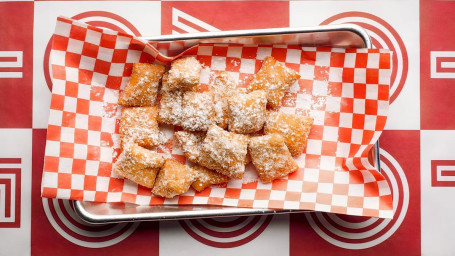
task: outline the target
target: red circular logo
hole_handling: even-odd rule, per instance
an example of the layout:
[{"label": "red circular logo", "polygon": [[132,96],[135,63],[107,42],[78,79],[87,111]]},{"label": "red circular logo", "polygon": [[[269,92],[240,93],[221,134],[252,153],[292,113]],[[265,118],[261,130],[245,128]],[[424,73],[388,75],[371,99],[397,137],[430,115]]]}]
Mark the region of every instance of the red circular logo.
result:
[{"label": "red circular logo", "polygon": [[403,170],[398,162],[387,152],[381,149],[381,160],[382,174],[390,185],[392,189],[393,199],[394,219],[385,219],[365,217],[351,216],[317,212],[305,213],[305,216],[310,225],[321,238],[334,245],[342,248],[351,249],[364,249],[372,247],[381,243],[389,238],[399,228],[405,217],[409,206],[409,188],[407,180]]},{"label": "red circular logo", "polygon": [[91,248],[104,248],[119,243],[131,235],[141,223],[120,223],[118,224],[94,225],[83,222],[76,214],[69,200],[42,198],[42,203],[45,214],[52,227],[64,238],[69,241],[80,246]]},{"label": "red circular logo", "polygon": [[398,96],[403,88],[406,81],[408,70],[408,56],[407,51],[402,39],[394,28],[388,23],[382,19],[372,14],[361,12],[344,12],[331,17],[322,22],[321,25],[336,24],[348,23],[360,25],[367,30],[371,38],[374,48],[385,48],[389,49],[393,52],[390,94],[390,103],[392,103]]},{"label": "red circular logo", "polygon": [[234,217],[219,218],[215,219],[200,219],[179,221],[180,224],[187,233],[196,240],[208,246],[219,248],[231,248],[243,245],[253,240],[261,234],[267,227],[272,219],[271,215],[266,216]]},{"label": "red circular logo", "polygon": [[[122,17],[116,14],[108,12],[102,11],[90,11],[88,12],[81,13],[72,17],[72,19],[75,19],[97,27],[109,29],[137,36],[141,36],[140,32],[129,21]],[[50,71],[50,63],[49,58],[52,45],[52,36],[47,45],[44,55],[43,64],[45,80],[50,91],[52,91],[52,81]]]}]

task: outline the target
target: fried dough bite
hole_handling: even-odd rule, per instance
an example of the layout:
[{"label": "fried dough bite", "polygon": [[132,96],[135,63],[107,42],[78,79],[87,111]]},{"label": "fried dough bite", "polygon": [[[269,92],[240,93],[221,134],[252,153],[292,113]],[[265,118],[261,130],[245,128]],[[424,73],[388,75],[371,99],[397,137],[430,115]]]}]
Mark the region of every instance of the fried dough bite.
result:
[{"label": "fried dough bite", "polygon": [[161,65],[144,63],[134,63],[133,65],[132,74],[129,82],[126,86],[118,101],[118,104],[124,106],[151,106],[155,104],[158,91],[159,83],[162,76],[165,71],[165,67]]},{"label": "fried dough bite", "polygon": [[192,91],[197,92],[200,77],[200,73],[202,69],[202,67],[198,60],[194,57],[184,57],[176,60],[171,63],[171,67],[168,73],[167,82],[165,86],[163,86],[163,90],[168,92],[177,90],[184,91]]},{"label": "fried dough bite", "polygon": [[226,131],[216,125],[211,125],[203,142],[201,152],[198,159],[198,163],[203,166],[217,171],[231,178],[238,179],[242,179],[245,171],[245,166],[247,150],[248,138],[247,136]]},{"label": "fried dough bite", "polygon": [[215,120],[216,124],[222,128],[226,129],[228,125],[229,110],[228,107],[228,98],[235,95],[237,86],[234,80],[229,77],[227,71],[222,71],[215,76],[213,82],[209,88],[209,91],[213,93],[214,97],[213,102],[214,100]]},{"label": "fried dough bite", "polygon": [[207,131],[210,125],[214,123],[215,112],[213,106],[213,94],[209,92],[197,93],[199,92],[185,92],[183,98],[183,115],[180,124],[185,130],[194,131]]},{"label": "fried dough bite", "polygon": [[274,57],[268,56],[264,60],[260,69],[251,82],[247,85],[248,91],[262,90],[266,90],[267,96],[268,105],[274,108],[279,107],[282,99],[292,84],[300,78],[300,75],[295,71],[287,67],[282,63],[278,62]]},{"label": "fried dough bite", "polygon": [[154,151],[148,150],[142,147],[135,143],[129,143],[124,147],[122,152],[113,166],[113,171],[118,175],[122,176],[148,188],[152,188],[154,184],[156,175],[161,167],[164,163],[164,157]]},{"label": "fried dough bite", "polygon": [[174,135],[182,151],[187,159],[192,162],[196,163],[198,158],[200,154],[202,144],[205,137],[205,133],[203,132],[202,132],[177,131],[179,132],[174,133]]},{"label": "fried dough bite", "polygon": [[126,107],[122,109],[120,122],[119,125],[119,130],[121,141],[121,149],[130,141],[132,141],[143,147],[151,147],[155,146],[159,144],[159,130],[157,121],[158,113],[156,107]]},{"label": "fried dough bite", "polygon": [[227,183],[229,179],[228,178],[228,177],[215,171],[211,170],[199,165],[197,165],[192,168],[196,171],[196,179],[193,183],[192,186],[196,191],[200,192],[204,190],[206,188],[211,185]]},{"label": "fried dough bite", "polygon": [[299,167],[291,155],[285,144],[282,136],[278,134],[271,134],[252,138],[251,139],[248,147],[251,155],[252,161],[258,173],[260,180],[264,183],[269,183],[276,179],[287,175],[297,170]]},{"label": "fried dough bite", "polygon": [[240,93],[231,97],[228,99],[229,115],[229,120],[228,127],[231,132],[246,134],[256,132],[262,129],[265,121],[266,113],[267,96],[265,90],[259,90],[246,94],[242,94]]},{"label": "fried dough bite", "polygon": [[167,92],[163,93],[160,102],[159,107],[159,111],[158,122],[171,125],[180,125],[182,119],[183,113],[183,92],[179,91],[174,91],[172,92]]},{"label": "fried dough bite", "polygon": [[152,194],[159,196],[169,198],[185,193],[189,188],[194,181],[196,177],[196,172],[191,168],[185,165],[180,163],[173,159],[166,159],[165,162],[158,175],[154,186],[152,190]]},{"label": "fried dough bite", "polygon": [[281,135],[285,140],[285,142],[292,156],[297,156],[303,153],[306,146],[309,133],[314,120],[312,117],[298,115],[294,114],[280,113],[272,111],[268,111],[267,118],[264,128],[264,133],[269,134],[276,133]]}]

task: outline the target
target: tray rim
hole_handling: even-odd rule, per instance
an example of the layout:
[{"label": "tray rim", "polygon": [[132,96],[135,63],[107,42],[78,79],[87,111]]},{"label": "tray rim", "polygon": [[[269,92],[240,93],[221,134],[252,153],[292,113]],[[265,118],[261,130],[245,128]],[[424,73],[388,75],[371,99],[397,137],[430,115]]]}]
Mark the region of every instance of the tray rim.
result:
[{"label": "tray rim", "polygon": [[[126,222],[141,221],[147,221],[170,220],[200,218],[225,217],[252,215],[261,215],[280,214],[309,212],[309,210],[284,210],[251,208],[244,208],[221,206],[204,205],[205,210],[194,210],[195,205],[188,206],[176,205],[144,206],[136,206],[139,207],[155,207],[172,209],[179,208],[189,208],[183,210],[173,211],[121,214],[105,215],[93,214],[86,209],[86,204],[95,202],[73,201],[73,206],[76,213],[83,221],[93,224],[100,224]],[[206,32],[182,34],[149,36],[141,37],[142,40],[161,42],[183,40],[191,40],[214,39],[236,37],[246,37],[263,36],[284,35],[327,32],[351,32],[357,35],[363,40],[365,48],[372,48],[372,42],[366,30],[360,26],[355,24],[341,24],[337,25],[328,25],[305,27],[272,28],[268,29],[235,30],[227,31]],[[375,167],[380,172],[379,140],[373,147]],[[111,204],[109,203],[96,203],[99,204]]]}]

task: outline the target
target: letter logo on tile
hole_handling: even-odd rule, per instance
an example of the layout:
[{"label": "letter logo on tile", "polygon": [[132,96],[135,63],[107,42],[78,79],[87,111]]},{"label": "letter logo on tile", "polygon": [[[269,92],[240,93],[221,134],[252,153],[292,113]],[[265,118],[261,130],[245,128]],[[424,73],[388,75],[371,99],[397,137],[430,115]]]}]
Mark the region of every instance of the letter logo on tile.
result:
[{"label": "letter logo on tile", "polygon": [[20,228],[21,193],[21,158],[0,158],[0,228]]},{"label": "letter logo on tile", "polygon": [[431,78],[455,78],[455,51],[431,51],[430,56],[431,54]]},{"label": "letter logo on tile", "polygon": [[432,160],[431,163],[431,181],[432,187],[455,187],[455,160]]}]

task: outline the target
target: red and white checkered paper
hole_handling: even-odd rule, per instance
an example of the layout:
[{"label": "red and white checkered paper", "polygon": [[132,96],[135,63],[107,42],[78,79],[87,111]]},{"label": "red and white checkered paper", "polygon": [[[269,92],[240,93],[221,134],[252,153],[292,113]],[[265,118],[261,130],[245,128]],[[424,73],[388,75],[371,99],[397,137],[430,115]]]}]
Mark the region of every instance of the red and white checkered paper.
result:
[{"label": "red and white checkered paper", "polygon": [[[249,167],[244,181],[232,180],[225,186],[212,187],[198,193],[191,189],[183,195],[170,199],[153,196],[148,189],[112,174],[112,165],[119,150],[117,146],[119,109],[117,102],[119,92],[129,80],[133,62],[157,62],[169,64],[170,58],[162,55],[154,48],[143,41],[126,34],[98,28],[66,18],[59,17],[57,22],[51,51],[53,84],[42,185],[42,197],[103,202],[127,202],[146,205],[169,204],[209,204],[241,207],[312,210],[357,215],[391,218],[393,214],[391,190],[386,180],[368,161],[368,152],[379,137],[386,123],[389,100],[389,88],[391,69],[391,54],[389,50],[373,49],[345,49],[266,45],[223,45],[205,44],[196,46],[186,51],[183,55],[195,55],[199,61],[213,72],[225,70],[240,82],[240,86],[245,86],[259,69],[264,58],[271,55],[291,68],[299,71],[302,77],[291,88],[283,100],[281,111],[299,114],[310,114],[315,117],[305,153],[296,159],[301,168],[288,176],[266,185],[252,178],[256,174]],[[172,137],[166,144],[175,160],[186,162],[182,152],[174,146]],[[201,83],[208,85],[210,78],[206,68],[201,76]]]}]

